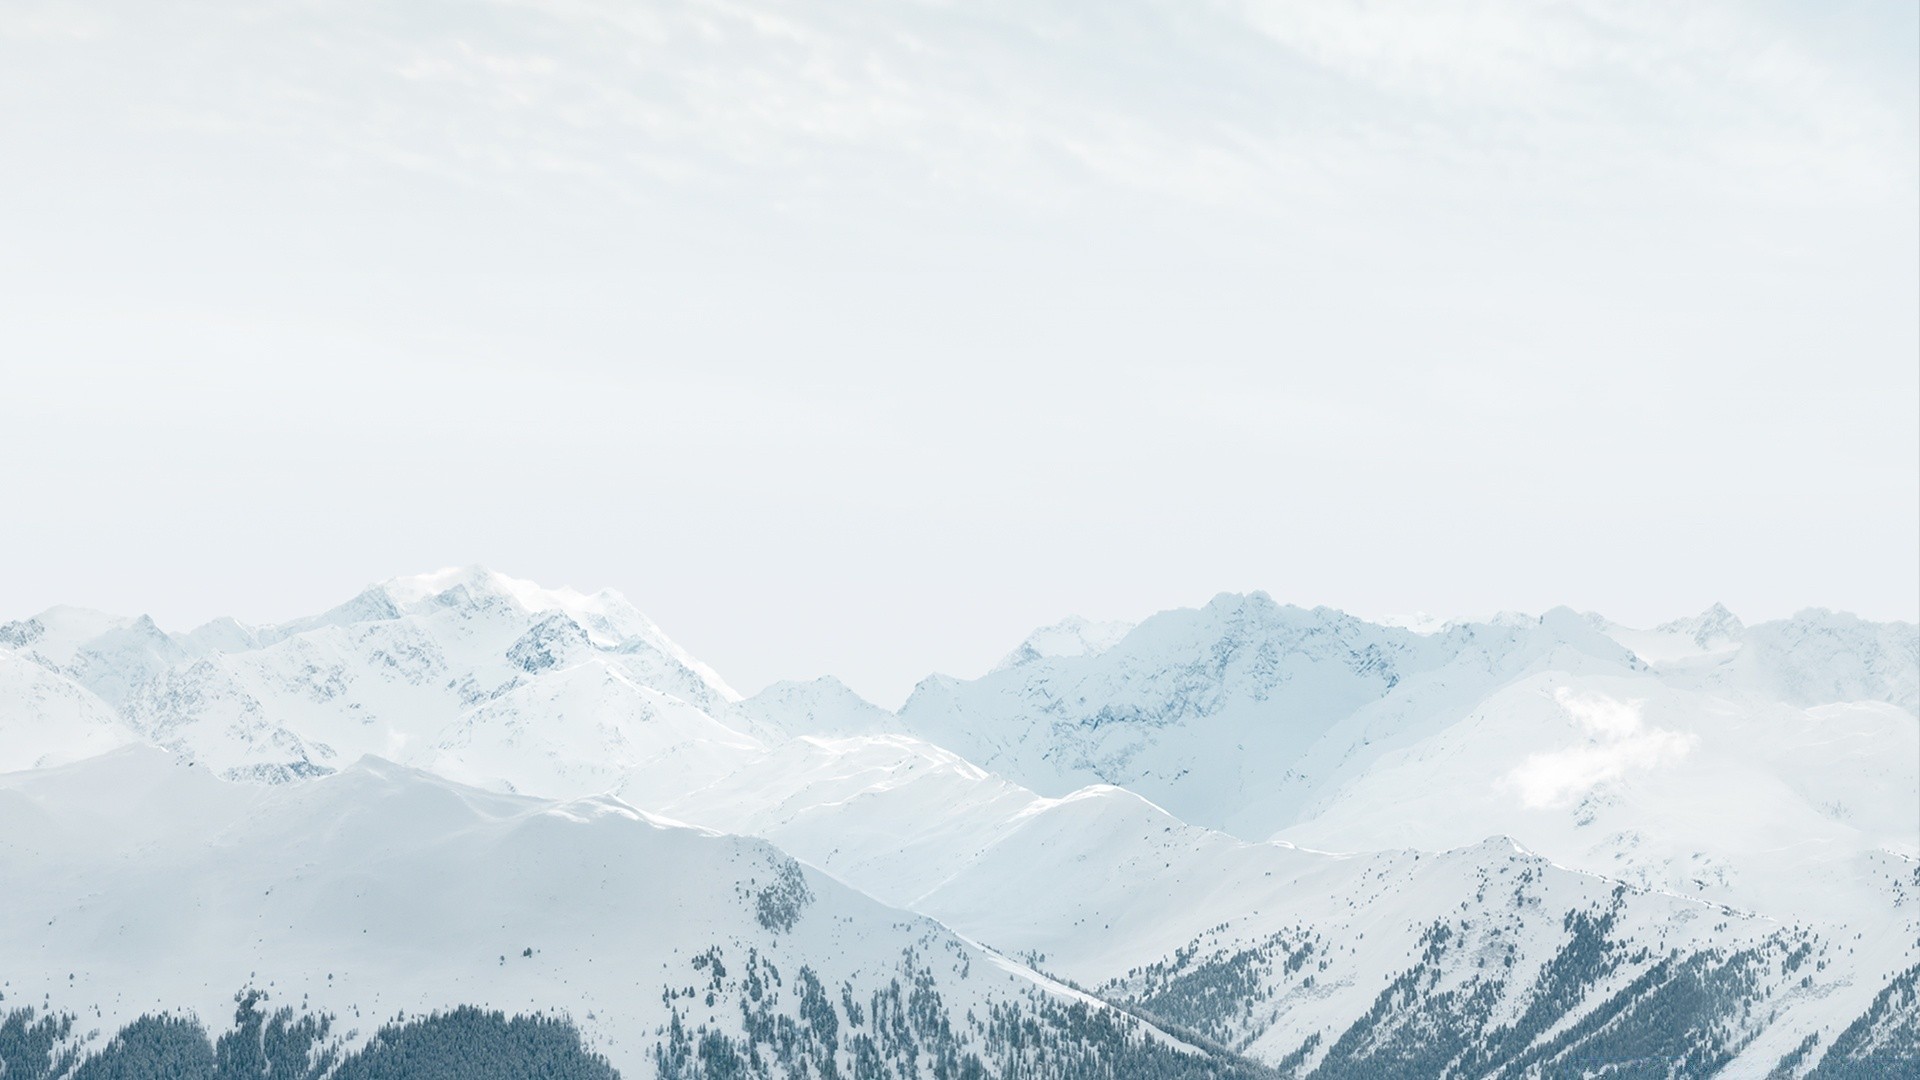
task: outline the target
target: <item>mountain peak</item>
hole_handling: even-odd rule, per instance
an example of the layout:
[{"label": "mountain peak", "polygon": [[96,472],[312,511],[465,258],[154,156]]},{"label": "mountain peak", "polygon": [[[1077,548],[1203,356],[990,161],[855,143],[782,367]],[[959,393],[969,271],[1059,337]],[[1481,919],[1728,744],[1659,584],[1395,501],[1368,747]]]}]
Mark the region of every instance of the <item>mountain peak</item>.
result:
[{"label": "mountain peak", "polygon": [[777,739],[813,735],[852,735],[897,731],[901,728],[895,715],[870,702],[835,677],[823,676],[811,680],[775,682],[756,694],[732,705],[731,714],[741,718],[759,734]]},{"label": "mountain peak", "polygon": [[1036,629],[1015,649],[1004,657],[992,670],[998,672],[1048,658],[1095,655],[1117,644],[1136,624],[1122,621],[1096,622],[1077,615],[1070,615],[1056,623]]},{"label": "mountain peak", "polygon": [[1715,602],[1696,619],[1696,625],[1706,630],[1725,635],[1737,635],[1743,627],[1742,621],[1721,603]]},{"label": "mountain peak", "polygon": [[399,607],[408,608],[462,593],[474,598],[504,598],[512,601],[528,612],[561,610],[590,603],[590,598],[570,588],[547,589],[533,582],[510,577],[480,565],[469,565],[388,579],[379,586]]},{"label": "mountain peak", "polygon": [[655,651],[688,671],[726,701],[740,698],[719,675],[668,638],[659,627],[618,592],[604,587],[591,595],[566,586],[551,588],[476,564],[390,579],[372,588],[405,613],[421,613],[444,607],[482,606],[499,600],[526,615],[563,614],[583,629],[592,644],[628,652],[638,649]]},{"label": "mountain peak", "polygon": [[1271,595],[1263,590],[1254,590],[1246,593],[1226,591],[1217,594],[1205,605],[1205,609],[1214,612],[1240,612],[1250,610],[1272,610],[1282,606],[1275,602]]},{"label": "mountain peak", "polygon": [[1562,643],[1590,656],[1611,662],[1619,663],[1631,669],[1645,668],[1645,661],[1630,649],[1594,626],[1588,617],[1565,606],[1558,606],[1539,616],[1538,626],[1552,640]]},{"label": "mountain peak", "polygon": [[1655,629],[1661,632],[1679,634],[1687,637],[1703,648],[1718,643],[1728,643],[1738,638],[1744,626],[1740,619],[1722,604],[1715,602],[1698,615],[1665,623]]}]

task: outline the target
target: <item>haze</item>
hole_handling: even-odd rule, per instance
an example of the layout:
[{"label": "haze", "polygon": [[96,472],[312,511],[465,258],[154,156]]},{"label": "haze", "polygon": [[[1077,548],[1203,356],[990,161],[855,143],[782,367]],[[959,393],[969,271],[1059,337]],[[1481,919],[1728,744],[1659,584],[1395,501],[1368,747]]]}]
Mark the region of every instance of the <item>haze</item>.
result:
[{"label": "haze", "polygon": [[1069,614],[1128,619],[1238,589],[1370,615],[1580,607],[1644,625],[1724,602],[1749,622],[1815,604],[1900,620],[1920,614],[1920,84],[1912,3],[1344,3],[481,0],[154,4],[13,0],[0,18],[0,620],[64,602],[142,613],[181,630],[219,613],[262,622],[317,611],[391,575],[475,562],[550,585],[619,589],[739,689],[830,672],[888,706],[931,670],[977,675],[1037,625]]}]

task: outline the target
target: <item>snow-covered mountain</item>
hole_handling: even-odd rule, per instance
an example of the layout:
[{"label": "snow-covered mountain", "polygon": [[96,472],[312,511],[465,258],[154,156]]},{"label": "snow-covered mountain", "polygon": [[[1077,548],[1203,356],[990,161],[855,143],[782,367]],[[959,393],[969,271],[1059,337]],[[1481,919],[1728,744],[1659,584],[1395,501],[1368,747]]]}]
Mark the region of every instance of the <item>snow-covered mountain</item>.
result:
[{"label": "snow-covered mountain", "polygon": [[577,796],[607,791],[644,773],[680,782],[721,775],[764,746],[757,738],[719,722],[690,703],[639,683],[623,665],[598,654],[517,684],[467,710],[436,734],[425,766],[441,775],[479,784],[557,796]]},{"label": "snow-covered mountain", "polygon": [[[612,798],[548,801],[486,793],[371,758],[313,782],[255,787],[222,782],[207,770],[137,746],[68,766],[0,776],[0,877],[11,883],[0,938],[9,998],[79,1013],[111,1029],[143,1013],[188,1007],[201,1017],[224,1017],[242,987],[336,1018],[348,1047],[389,1017],[461,1005],[569,1013],[595,1048],[628,1075],[647,1075],[686,1030],[739,1057],[755,1054],[849,1074],[865,1056],[894,1069],[943,1055],[1005,1065],[1008,1049],[990,1045],[994,1015],[1048,1032],[1089,1008],[1108,1017],[1113,1037],[1097,1051],[1119,1061],[1193,1052],[1143,1023],[957,937],[931,921],[885,907],[762,843],[658,821]],[[908,1011],[937,1009],[938,1026]]]},{"label": "snow-covered mountain", "polygon": [[[1126,786],[1186,820],[1256,840],[1322,815],[1363,774],[1434,739],[1471,744],[1448,751],[1460,777],[1422,776],[1416,789],[1432,800],[1496,798],[1520,813],[1560,801],[1559,793],[1497,785],[1531,753],[1569,752],[1540,766],[1598,769],[1593,785],[1614,779],[1615,765],[1678,760],[1717,717],[1751,734],[1753,725],[1785,725],[1798,731],[1752,748],[1726,733],[1722,744],[1731,756],[1771,752],[1762,771],[1803,787],[1826,763],[1799,766],[1812,735],[1850,722],[1825,723],[1811,711],[1844,704],[1875,749],[1832,743],[1833,769],[1843,773],[1860,753],[1910,765],[1920,634],[1912,624],[1879,624],[1819,611],[1745,629],[1722,609],[1642,635],[1562,608],[1540,617],[1454,624],[1430,635],[1373,624],[1327,609],[1301,610],[1255,595],[1222,595],[1204,608],[1157,614],[1102,653],[1037,660],[968,682],[937,676],[923,682],[899,713],[906,730],[1046,794],[1060,795],[1091,782]],[[1668,700],[1668,726],[1620,740],[1584,728],[1553,700],[1559,694],[1627,701],[1649,696]],[[1491,703],[1523,701],[1551,723],[1513,720],[1513,732],[1484,731]],[[1905,774],[1888,778],[1877,820],[1883,821],[1913,781]],[[1812,797],[1817,806],[1877,797],[1855,792]],[[1400,846],[1409,836],[1353,838],[1362,846]],[[1710,750],[1690,760],[1716,769],[1730,760]],[[1407,819],[1443,829],[1455,815]],[[1597,740],[1608,748],[1572,755],[1572,745]],[[1448,847],[1488,834],[1448,836]]]},{"label": "snow-covered mountain", "polygon": [[1470,623],[1434,636],[1368,623],[1332,609],[1302,610],[1258,594],[1219,596],[1203,608],[1164,612],[1145,621],[1114,645],[1096,654],[1043,658],[968,682],[937,676],[920,683],[899,714],[909,731],[1045,793],[1060,794],[1091,782],[1126,786],[1191,822],[1257,839],[1284,825],[1311,796],[1325,771],[1382,740],[1450,721],[1486,693],[1528,670],[1563,664],[1628,672],[1646,666],[1637,657],[1565,609],[1519,625]]},{"label": "snow-covered mountain", "polygon": [[1911,623],[1872,623],[1849,614],[1809,608],[1786,620],[1755,625],[1744,633],[1741,647],[1724,661],[1699,672],[1715,685],[1736,690],[1749,690],[1793,704],[1809,706],[1852,701],[1890,702],[1910,713],[1920,711],[1920,635]]},{"label": "snow-covered mountain", "polygon": [[[628,1076],[793,1069],[800,1060],[892,1076],[963,1066],[1033,1075],[1565,1075],[1630,1051],[1679,1064],[1679,1075],[1789,1075],[1920,1058],[1920,718],[1920,632],[1819,610],[1749,627],[1722,607],[1644,631],[1568,610],[1405,628],[1233,594],[1129,625],[1068,620],[1036,632],[982,679],[928,678],[895,715],[829,678],[775,685],[744,699],[616,594],[553,590],[470,567],[387,581],[320,615],[262,627],[225,619],[179,634],[139,619],[61,608],[0,627],[0,772],[0,875],[34,884],[0,921],[0,1025],[19,1001],[138,1032],[156,1010],[188,1010],[216,1036],[245,985],[333,1017],[335,1051],[379,1052],[373,1026],[458,1005],[555,1011]],[[76,1054],[135,1051],[73,1029],[59,1045]],[[795,926],[766,924],[771,911],[804,896]]]},{"label": "snow-covered mountain", "polygon": [[879,734],[903,730],[897,716],[865,700],[836,678],[828,676],[804,682],[780,681],[724,710],[730,721],[773,742],[809,735]]},{"label": "snow-covered mountain", "polygon": [[1117,643],[1132,629],[1134,624],[1120,621],[1096,622],[1077,616],[1070,616],[1054,624],[1037,629],[995,666],[994,671],[1009,669],[1046,658],[1096,655]]},{"label": "snow-covered mountain", "polygon": [[[965,934],[1267,1061],[1297,1060],[1304,1067],[1388,1068],[1379,1050],[1353,1046],[1348,1034],[1378,1024],[1381,986],[1427,963],[1421,977],[1489,995],[1469,1030],[1455,1031],[1456,1051],[1519,1055],[1536,1043],[1500,1044],[1497,1021],[1539,1011],[1554,995],[1578,997],[1582,1008],[1636,1009],[1633,994],[1687,995],[1694,976],[1771,954],[1769,972],[1743,972],[1757,996],[1695,999],[1687,1023],[1714,1026],[1765,999],[1766,1019],[1745,1018],[1718,1050],[1767,1067],[1812,1034],[1830,1040],[1868,1007],[1897,971],[1920,960],[1920,873],[1913,858],[1865,847],[1819,868],[1827,903],[1806,903],[1807,911],[1752,913],[1559,865],[1502,837],[1426,854],[1410,848],[1341,856],[1277,843],[1250,843],[1190,825],[1124,789],[1098,785],[1058,798],[1042,797],[916,739],[887,737],[796,740],[727,778],[666,806],[665,813],[735,832],[757,834],[876,897],[927,914]],[[1821,956],[1813,984],[1776,961],[1796,953]],[[1603,965],[1609,978],[1572,986],[1569,972],[1583,964]],[[1426,956],[1435,934],[1473,947]],[[1405,1023],[1431,1003],[1398,1001]],[[1496,980],[1483,971],[1490,953],[1500,962]]]},{"label": "snow-covered mountain", "polygon": [[30,769],[89,757],[136,740],[135,735],[104,701],[53,670],[0,647],[0,772]]},{"label": "snow-covered mountain", "polygon": [[160,630],[150,617],[122,618],[82,608],[56,607],[29,619],[0,625],[0,645],[76,681],[115,708],[124,704],[134,689],[164,670],[197,653],[198,639],[181,640]]},{"label": "snow-covered mountain", "polygon": [[[210,765],[224,774],[278,778],[326,773],[368,753],[415,763],[471,746],[474,733],[460,722],[472,710],[507,697],[493,714],[508,715],[538,677],[591,662],[636,693],[671,697],[698,710],[718,711],[739,697],[709,669],[690,657],[618,594],[549,590],[481,569],[469,568],[389,580],[320,615],[266,627],[248,627],[223,619],[184,636],[163,634],[148,619],[122,620],[62,608],[0,629],[18,652],[94,691],[145,737]],[[570,673],[563,681],[593,700],[565,714],[592,725],[601,698],[590,677]],[[550,712],[557,687],[530,693]],[[646,738],[657,744],[665,735],[652,731]]]},{"label": "snow-covered mountain", "polygon": [[1340,851],[1403,847],[1444,850],[1502,830],[1561,863],[1634,883],[1788,917],[1853,903],[1853,894],[1835,884],[1859,872],[1860,860],[1879,850],[1920,857],[1913,792],[1920,789],[1920,732],[1912,715],[1882,702],[1842,703],[1805,709],[1675,689],[1643,674],[1571,678],[1564,673],[1542,671],[1496,690],[1458,723],[1359,762],[1277,838]]},{"label": "snow-covered mountain", "polygon": [[1745,628],[1740,619],[1721,604],[1715,603],[1697,616],[1672,620],[1650,629],[1638,629],[1618,624],[1598,614],[1590,614],[1589,619],[1603,633],[1621,643],[1650,664],[1665,665],[1678,661],[1730,652],[1740,645]]}]

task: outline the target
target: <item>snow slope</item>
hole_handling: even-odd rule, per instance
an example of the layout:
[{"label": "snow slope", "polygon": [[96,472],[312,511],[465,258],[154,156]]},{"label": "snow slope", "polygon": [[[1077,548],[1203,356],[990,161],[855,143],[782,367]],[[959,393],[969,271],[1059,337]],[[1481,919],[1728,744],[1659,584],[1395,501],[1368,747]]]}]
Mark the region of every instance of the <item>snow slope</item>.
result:
[{"label": "snow slope", "polygon": [[1277,837],[1305,845],[1338,850],[1456,847],[1501,830],[1559,862],[1659,889],[1780,915],[1848,915],[1858,899],[1840,886],[1872,851],[1920,855],[1914,793],[1920,792],[1920,722],[1887,703],[1836,704],[1809,709],[1672,688],[1643,672],[1578,677],[1544,671],[1511,683],[1480,702],[1462,721],[1374,759]]},{"label": "snow slope", "polygon": [[469,709],[436,735],[425,767],[438,774],[466,782],[555,797],[572,797],[608,791],[622,783],[639,783],[638,774],[655,774],[679,784],[721,775],[764,748],[759,740],[718,722],[689,703],[640,684],[618,662],[595,656],[521,683]]},{"label": "snow slope", "polygon": [[1716,604],[1699,615],[1643,631],[1625,627],[1597,615],[1587,616],[1601,632],[1621,643],[1678,684],[1745,693],[1803,707],[1845,702],[1887,702],[1911,712],[1920,712],[1920,627],[1904,622],[1874,623],[1849,614],[1810,607],[1787,619],[1747,626],[1723,606]]},{"label": "snow slope", "polygon": [[[889,737],[799,740],[662,809],[675,817],[762,836],[867,893],[928,915],[968,935],[1274,1064],[1315,1040],[1306,1063],[1327,1060],[1344,1033],[1370,1022],[1381,988],[1419,964],[1438,926],[1474,945],[1432,961],[1429,974],[1458,985],[1484,980],[1488,956],[1498,960],[1499,980],[1481,987],[1495,1002],[1461,1039],[1497,1042],[1492,1029],[1538,1009],[1553,1010],[1554,1023],[1606,1006],[1610,996],[1666,961],[1717,972],[1743,949],[1773,957],[1741,976],[1748,988],[1711,1006],[1731,1016],[1764,999],[1767,1018],[1743,1023],[1727,1046],[1767,1067],[1811,1033],[1831,1037],[1861,1014],[1901,966],[1920,958],[1920,925],[1911,901],[1920,885],[1912,860],[1870,851],[1821,880],[1841,900],[1800,917],[1749,913],[1560,866],[1503,838],[1432,854],[1408,849],[1340,856],[1278,843],[1250,843],[1189,825],[1127,790],[1098,785],[1058,798],[1038,796],[916,739]],[[1543,986],[1574,963],[1606,964],[1608,976],[1575,986]],[[1809,975],[1780,965],[1801,947],[1820,957]],[[1500,1050],[1510,1057],[1546,1044],[1545,1031]]]},{"label": "snow slope", "polygon": [[192,655],[189,648],[163,631],[147,616],[129,619],[81,608],[55,607],[34,617],[0,626],[0,645],[74,680],[114,707],[122,706],[134,689],[158,673]]},{"label": "snow slope", "polygon": [[[488,793],[371,758],[307,783],[259,786],[232,783],[137,746],[72,765],[0,777],[0,878],[12,883],[0,943],[7,997],[79,1012],[110,1029],[142,1012],[187,1008],[217,1027],[242,986],[334,1015],[363,1033],[393,1015],[465,1003],[522,1011],[564,1011],[629,1077],[650,1075],[652,1050],[670,1021],[740,1036],[743,1012],[769,1000],[745,981],[760,978],[787,987],[784,1015],[795,1015],[807,979],[825,987],[849,1037],[837,1053],[841,1069],[851,1069],[854,1022],[838,1001],[865,1001],[900,979],[938,991],[953,1018],[1087,998],[959,939],[927,920],[889,909],[793,862],[770,845],[661,822],[611,798],[547,801]],[[954,1024],[959,1045],[981,1044],[982,1033]],[[1116,1017],[1139,1038],[1160,1038],[1139,1024]]]},{"label": "snow slope", "polygon": [[1911,623],[1873,623],[1845,613],[1810,608],[1786,620],[1759,624],[1746,630],[1740,649],[1722,663],[1698,672],[1715,686],[1752,691],[1791,704],[1806,706],[1858,701],[1886,702],[1912,713],[1920,713],[1920,628]]},{"label": "snow slope", "polygon": [[[1432,636],[1372,624],[1329,609],[1302,610],[1256,595],[1222,595],[1201,609],[1164,612],[1145,621],[1117,644],[1099,654],[1042,659],[966,682],[936,675],[920,684],[899,713],[908,731],[1046,794],[1062,794],[1092,782],[1125,786],[1195,823],[1258,839],[1281,827],[1310,796],[1322,773],[1346,756],[1412,726],[1444,723],[1488,691],[1541,663],[1557,648],[1626,670],[1645,665],[1578,616],[1564,610],[1518,625],[1473,624]],[[1376,717],[1369,725],[1344,724],[1365,708]]]},{"label": "snow slope", "polygon": [[89,757],[134,741],[136,737],[100,699],[68,679],[7,649],[0,648],[0,773],[37,768]]},{"label": "snow slope", "polygon": [[1588,617],[1601,632],[1619,642],[1651,665],[1661,666],[1680,661],[1729,653],[1739,648],[1745,629],[1743,623],[1723,605],[1716,603],[1697,616],[1673,620],[1650,629],[1638,629],[1621,625],[1596,614]]},{"label": "snow slope", "polygon": [[1124,638],[1135,624],[1121,621],[1096,622],[1077,616],[1070,616],[1057,623],[1037,629],[995,666],[994,671],[1009,669],[1046,658],[1096,655],[1107,650]]},{"label": "snow slope", "polygon": [[[1871,1031],[1906,1031],[1901,973],[1916,964],[1920,781],[1916,628],[1818,611],[1748,627],[1722,608],[1644,631],[1567,610],[1407,629],[1235,594],[1126,627],[1070,621],[1041,630],[981,680],[927,679],[895,716],[830,678],[778,684],[744,700],[615,594],[551,590],[471,567],[387,581],[322,614],[266,627],[219,620],[183,635],[137,620],[60,608],[0,629],[0,773],[6,870],[47,888],[0,927],[25,985],[123,1018],[165,1005],[223,1017],[243,960],[309,992],[324,951],[357,957],[348,996],[314,995],[371,1023],[437,1003],[566,1008],[605,1020],[597,1039],[647,1032],[635,1072],[674,1020],[746,1039],[765,962],[862,986],[937,983],[958,1017],[993,1004],[947,982],[984,964],[1011,979],[1004,1004],[1058,1035],[1086,1024],[1056,1010],[1074,994],[966,942],[979,941],[1272,1065],[1323,1075],[1551,1073],[1635,1039],[1732,1075],[1762,1075],[1813,1036],[1794,1071],[1811,1065],[1871,1008]],[[795,874],[834,908],[834,926],[880,927],[872,955],[852,939],[738,926],[741,898]],[[608,944],[613,915],[548,893],[505,893],[492,868],[571,889],[682,895],[692,922],[634,900],[630,911],[672,944]],[[455,943],[495,933],[570,919],[552,969],[454,955]],[[103,944],[122,928],[215,953],[204,962],[131,952],[159,972],[147,984]],[[674,966],[694,941],[717,942],[729,960],[697,971]],[[37,933],[63,920],[55,894],[80,898],[77,937]],[[373,951],[360,955],[332,910],[357,914]],[[228,883],[191,902],[173,873]],[[968,1046],[1005,1048],[1004,1034],[968,1025]],[[214,926],[254,926],[228,945],[204,942]],[[83,760],[135,740],[165,749]],[[614,962],[648,977],[628,984],[598,973]],[[386,903],[396,912],[386,931],[365,922]],[[1696,1038],[1658,1026],[1683,1013]],[[141,919],[141,894],[172,899]],[[428,927],[409,955],[406,926]]]},{"label": "snow slope", "polygon": [[861,735],[902,731],[900,721],[891,713],[863,699],[837,679],[829,676],[803,682],[785,681],[775,683],[758,693],[721,710],[729,721],[772,742],[808,735]]},{"label": "snow slope", "polygon": [[[123,707],[124,716],[147,737],[230,775],[274,779],[323,773],[370,753],[405,762],[466,761],[475,753],[471,713],[483,708],[503,722],[533,699],[545,710],[562,710],[569,690],[584,696],[579,709],[592,714],[606,704],[605,688],[618,684],[634,695],[676,699],[690,709],[657,708],[712,732],[712,722],[687,719],[692,713],[723,708],[738,695],[675,646],[618,595],[544,590],[488,571],[465,570],[393,580],[317,617],[251,631],[237,651],[215,651],[159,671],[140,682]],[[565,686],[534,692],[527,687],[582,664],[599,674],[564,678]],[[553,732],[603,724],[597,715],[570,715],[549,725]]]},{"label": "snow slope", "polygon": [[[1824,726],[1812,710],[1839,705],[1863,705],[1847,717],[1880,717],[1879,751],[1910,762],[1898,714],[1911,714],[1920,665],[1920,634],[1911,623],[1874,624],[1818,610],[1748,628],[1721,608],[1644,633],[1561,609],[1536,618],[1513,616],[1423,634],[1359,621],[1338,612],[1287,607],[1258,595],[1218,597],[1205,608],[1157,614],[1103,653],[1038,660],[969,682],[936,676],[922,683],[899,714],[905,729],[1043,794],[1062,795],[1086,784],[1109,783],[1136,791],[1186,820],[1257,840],[1320,815],[1358,778],[1428,744],[1463,756],[1455,774],[1419,777],[1434,812],[1447,800],[1486,801],[1489,781],[1519,767],[1515,746],[1549,754],[1541,729],[1487,730],[1485,704],[1515,699],[1509,687],[1549,683],[1592,696],[1625,679],[1633,685],[1614,694],[1660,698],[1685,732],[1700,724],[1728,736],[1691,761],[1718,766],[1722,746],[1752,774],[1742,799],[1764,802],[1763,788],[1847,771],[1861,754],[1843,719]],[[1726,730],[1728,709],[1764,728],[1788,726],[1773,745],[1792,749],[1757,759]],[[1895,771],[1865,797],[1878,821],[1914,787],[1911,777]],[[1492,813],[1462,820],[1441,847],[1515,829]],[[1397,847],[1409,837],[1373,834],[1338,843]],[[1658,749],[1644,737],[1593,759]],[[1508,799],[1522,816],[1534,808]]]}]

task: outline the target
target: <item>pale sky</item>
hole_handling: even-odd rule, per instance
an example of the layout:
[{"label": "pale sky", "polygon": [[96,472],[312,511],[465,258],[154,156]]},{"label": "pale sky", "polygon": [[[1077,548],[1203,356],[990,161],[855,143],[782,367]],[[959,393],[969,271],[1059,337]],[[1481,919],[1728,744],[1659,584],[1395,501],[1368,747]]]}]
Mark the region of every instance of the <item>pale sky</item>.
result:
[{"label": "pale sky", "polygon": [[1815,605],[1912,620],[1920,609],[1920,25],[1912,0],[1825,3],[1171,0],[280,0],[7,0],[0,26],[0,620],[71,602],[190,626],[219,613],[265,622],[320,610],[387,576],[475,562],[550,585],[617,588],[741,689],[830,672],[888,706],[931,670],[978,675],[1036,625],[1070,614],[1129,619],[1240,589],[1372,615],[1576,607],[1648,624],[1724,602],[1751,622]]}]

